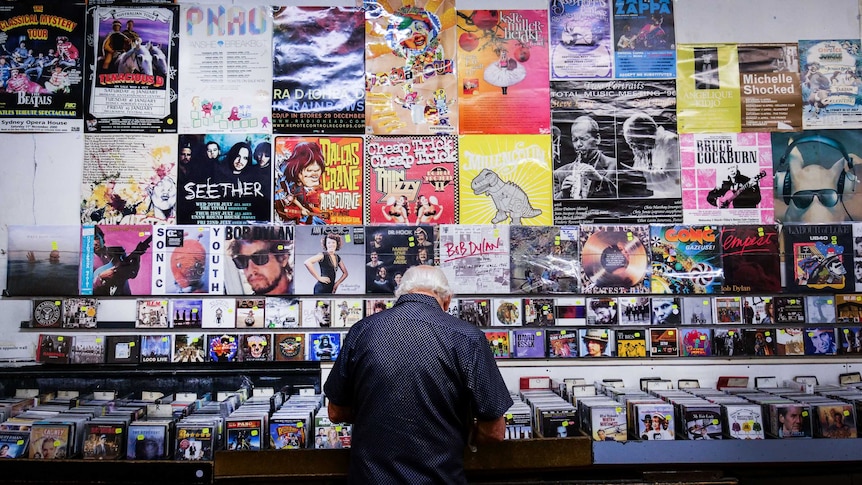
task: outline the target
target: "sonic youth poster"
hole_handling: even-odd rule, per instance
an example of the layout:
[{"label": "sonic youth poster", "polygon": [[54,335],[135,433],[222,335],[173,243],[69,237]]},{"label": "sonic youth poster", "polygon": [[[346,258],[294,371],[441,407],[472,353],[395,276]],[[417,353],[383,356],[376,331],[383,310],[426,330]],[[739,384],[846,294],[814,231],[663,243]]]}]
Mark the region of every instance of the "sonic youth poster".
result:
[{"label": "sonic youth poster", "polygon": [[807,130],[822,128],[862,128],[862,94],[859,89],[862,84],[862,59],[859,39],[843,39],[841,40],[799,40],[799,58],[803,104],[803,128]]},{"label": "sonic youth poster", "polygon": [[774,174],[774,212],[777,223],[829,223],[862,220],[862,189],[859,185],[859,178],[862,174],[862,164],[858,163],[862,148],[862,133],[858,130],[808,130],[797,133],[771,133]]},{"label": "sonic youth poster", "polygon": [[613,60],[614,56],[612,45],[613,41],[610,25],[611,2],[607,0],[576,1],[572,0],[551,0],[550,5],[550,71],[551,79],[594,78],[608,78],[612,76]]},{"label": "sonic youth poster", "polygon": [[458,64],[460,134],[541,134],[549,132],[548,85],[549,74],[548,57],[548,14],[546,10],[477,10],[458,12],[459,43]]},{"label": "sonic youth poster", "polygon": [[177,89],[179,5],[151,6],[115,6],[92,6],[88,8],[87,47],[90,52],[86,73],[89,85],[84,129],[88,132],[137,132],[177,132]]},{"label": "sonic youth poster", "polygon": [[270,221],[272,192],[271,134],[208,134],[204,135],[183,135],[179,136],[180,166],[178,173],[177,224],[206,225],[235,224]]},{"label": "sonic youth poster", "polygon": [[175,294],[223,294],[224,259],[221,254],[224,243],[224,226],[175,226],[157,225],[153,228],[154,238],[152,295]]},{"label": "sonic youth poster", "polygon": [[615,0],[613,4],[613,21],[614,29],[616,78],[676,78],[675,29],[674,25],[673,4],[672,0]]},{"label": "sonic youth poster", "polygon": [[218,4],[208,5],[181,4],[180,45],[182,75],[188,82],[181,83],[179,93],[179,129],[181,133],[250,132],[269,132],[271,128],[271,113],[270,104],[272,84],[272,30],[271,7],[266,6]]},{"label": "sonic youth poster", "polygon": [[272,77],[272,116],[273,130],[278,133],[304,134],[319,133],[362,134],[365,129],[365,74],[364,70],[365,18],[362,10],[349,7],[309,7],[275,6],[272,46],[275,55],[272,61],[272,72],[263,77],[267,81]]},{"label": "sonic youth poster", "polygon": [[275,136],[274,209],[273,220],[296,224],[310,225],[339,224],[363,224],[363,209],[362,191],[363,187],[363,140],[361,136],[348,137],[299,137]]},{"label": "sonic youth poster", "polygon": [[791,44],[742,44],[737,46],[740,77],[740,87],[742,130],[746,132],[798,131],[802,130],[802,100],[800,92],[799,60],[797,43]]},{"label": "sonic youth poster", "polygon": [[366,139],[365,165],[366,169],[366,222],[370,224],[449,224],[458,222],[458,139],[455,135],[439,136],[399,136],[385,137],[371,136]]},{"label": "sonic youth poster", "polygon": [[551,154],[550,139],[548,135],[464,135],[459,138],[459,196],[460,224],[501,224],[543,226],[553,225],[551,205]]},{"label": "sonic youth poster", "polygon": [[381,135],[396,134],[421,135],[447,133],[455,133],[458,125],[457,80],[455,73],[455,15],[455,2],[450,0],[404,1],[395,0],[387,2],[365,2],[366,33],[365,42],[366,105],[370,108],[365,133]]},{"label": "sonic youth poster", "polygon": [[769,133],[729,133],[725,134],[680,134],[680,152],[682,167],[683,207],[685,224],[770,224],[774,222],[773,200],[772,147]]},{"label": "sonic youth poster", "polygon": [[2,35],[0,59],[0,83],[4,89],[0,93],[0,132],[81,132],[83,125],[83,75],[84,19],[85,11],[83,3],[68,2],[18,2],[0,6],[0,31]]},{"label": "sonic youth poster", "polygon": [[162,134],[158,135],[126,134],[119,138],[112,135],[89,135],[84,138],[83,184],[82,188],[81,219],[82,224],[170,224],[175,222],[177,201],[177,178],[176,135]]},{"label": "sonic youth poster", "polygon": [[736,45],[728,44],[713,44],[709,45],[683,45],[678,47],[678,101],[679,129],[681,133],[728,133],[741,131],[740,112],[740,79]]},{"label": "sonic youth poster", "polygon": [[554,224],[574,224],[596,222],[669,223],[682,221],[679,148],[676,126],[676,95],[675,82],[671,80],[614,80],[610,81],[552,81],[553,158]]}]

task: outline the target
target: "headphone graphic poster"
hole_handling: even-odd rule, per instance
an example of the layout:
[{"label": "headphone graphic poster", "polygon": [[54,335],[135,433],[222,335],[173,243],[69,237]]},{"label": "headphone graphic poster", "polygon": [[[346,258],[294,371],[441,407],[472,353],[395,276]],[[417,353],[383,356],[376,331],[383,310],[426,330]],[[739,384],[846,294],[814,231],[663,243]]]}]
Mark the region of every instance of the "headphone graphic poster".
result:
[{"label": "headphone graphic poster", "polygon": [[[774,183],[776,203],[783,202],[787,208],[784,214],[776,213],[776,219],[780,222],[802,222],[788,215],[791,211],[804,213],[815,201],[828,208],[832,208],[839,220],[850,221],[854,219],[846,205],[847,200],[855,194],[859,178],[854,174],[854,163],[845,145],[833,135],[826,135],[819,132],[804,132],[800,133],[773,133],[772,138],[773,154],[783,153],[775,162]],[[797,184],[802,175],[802,170],[793,171],[790,162],[792,151],[807,146],[805,159],[802,160],[803,168],[810,165],[819,165],[828,170],[835,168],[834,164],[841,164],[841,171],[833,187],[831,180],[825,181],[816,188],[808,187],[802,191]]]}]

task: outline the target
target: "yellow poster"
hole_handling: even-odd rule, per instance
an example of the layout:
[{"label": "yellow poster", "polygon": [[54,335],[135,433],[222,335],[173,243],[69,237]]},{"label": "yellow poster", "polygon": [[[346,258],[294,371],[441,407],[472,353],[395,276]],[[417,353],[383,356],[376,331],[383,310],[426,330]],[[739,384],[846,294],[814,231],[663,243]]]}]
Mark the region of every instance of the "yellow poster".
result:
[{"label": "yellow poster", "polygon": [[551,141],[550,135],[464,135],[459,137],[459,211],[461,224],[504,224],[546,226],[553,224],[552,203],[552,186]]},{"label": "yellow poster", "polygon": [[728,132],[735,133],[741,131],[741,119],[738,58],[736,44],[712,44],[710,45],[680,45],[677,49],[677,85],[678,97],[677,101],[678,129],[680,133],[711,133]]}]

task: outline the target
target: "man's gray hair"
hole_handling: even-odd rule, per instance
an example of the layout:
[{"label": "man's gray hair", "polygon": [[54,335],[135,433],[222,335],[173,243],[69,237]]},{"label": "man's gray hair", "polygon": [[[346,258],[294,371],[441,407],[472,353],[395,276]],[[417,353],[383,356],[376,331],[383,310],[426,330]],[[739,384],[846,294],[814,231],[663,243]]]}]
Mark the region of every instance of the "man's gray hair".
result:
[{"label": "man's gray hair", "polygon": [[395,297],[420,291],[427,291],[432,292],[440,298],[445,299],[453,295],[447,278],[443,271],[438,267],[426,265],[420,265],[408,268],[402,276],[401,282],[395,292]]}]

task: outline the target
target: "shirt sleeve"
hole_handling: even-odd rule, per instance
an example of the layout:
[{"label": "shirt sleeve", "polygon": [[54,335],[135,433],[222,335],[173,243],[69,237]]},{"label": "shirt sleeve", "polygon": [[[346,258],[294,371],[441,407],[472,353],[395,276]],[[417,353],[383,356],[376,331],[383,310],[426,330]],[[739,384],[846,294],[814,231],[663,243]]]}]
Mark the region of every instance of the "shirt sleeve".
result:
[{"label": "shirt sleeve", "polygon": [[344,344],[326,381],[323,390],[326,397],[333,403],[337,405],[349,407],[353,405],[350,379],[350,356],[352,348],[352,342],[351,333],[349,332],[345,339]]},{"label": "shirt sleeve", "polygon": [[469,374],[468,384],[472,393],[472,404],[475,416],[479,420],[488,421],[496,419],[503,415],[513,405],[513,401],[506,386],[489,346],[484,338],[475,342],[474,362]]}]

